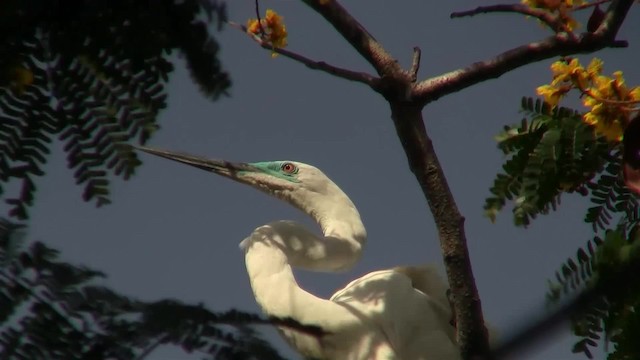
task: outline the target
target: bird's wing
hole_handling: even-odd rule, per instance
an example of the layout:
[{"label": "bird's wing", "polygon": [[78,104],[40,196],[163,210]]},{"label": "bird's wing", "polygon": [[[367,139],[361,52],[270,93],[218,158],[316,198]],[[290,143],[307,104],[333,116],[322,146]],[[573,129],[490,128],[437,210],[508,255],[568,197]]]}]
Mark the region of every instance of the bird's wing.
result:
[{"label": "bird's wing", "polygon": [[[438,271],[434,266],[428,265],[421,265],[419,266],[401,266],[391,269],[407,276],[410,280],[413,288],[427,295],[431,299],[432,306],[443,322],[446,321],[451,324],[453,319],[451,306],[446,294],[448,288],[446,284]],[[456,341],[455,326],[449,326],[447,334],[452,341]]]},{"label": "bird's wing", "polygon": [[448,309],[450,306],[446,294],[448,287],[440,275],[436,267],[429,265],[421,265],[419,266],[399,266],[392,269],[394,271],[404,274],[410,279],[413,287],[418,290],[431,296],[433,300],[441,304],[443,307]]},{"label": "bird's wing", "polygon": [[[393,270],[404,274],[411,279],[412,284],[414,288],[430,296],[435,303],[439,304],[441,317],[445,319],[453,320],[451,306],[446,294],[448,288],[446,284],[436,268],[430,265],[423,265],[419,266],[402,266],[394,268]],[[489,336],[489,340],[492,345],[497,343],[498,337],[498,330],[485,321]],[[455,331],[455,327],[451,326],[448,330],[447,335],[453,342],[457,342]]]},{"label": "bird's wing", "polygon": [[[429,271],[422,283],[424,291],[415,289],[412,279],[408,274],[413,272],[405,270],[391,269],[373,272],[353,281],[333,296],[331,300],[342,304],[353,309],[362,317],[369,321],[383,333],[388,342],[400,359],[411,360],[448,360],[459,359],[459,352],[453,336],[453,328],[450,324],[450,311],[440,303],[447,296],[433,297],[429,294],[438,283],[432,280]],[[420,278],[412,275],[416,279]]]}]

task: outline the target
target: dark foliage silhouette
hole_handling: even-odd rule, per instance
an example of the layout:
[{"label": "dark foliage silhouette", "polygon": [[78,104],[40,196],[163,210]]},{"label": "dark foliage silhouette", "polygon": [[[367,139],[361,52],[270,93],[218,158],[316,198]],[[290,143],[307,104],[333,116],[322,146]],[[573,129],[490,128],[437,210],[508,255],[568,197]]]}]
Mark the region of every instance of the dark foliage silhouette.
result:
[{"label": "dark foliage silhouette", "polygon": [[119,359],[142,359],[161,344],[171,344],[182,347],[185,351],[204,354],[206,359],[283,359],[250,325],[255,324],[275,324],[292,327],[312,333],[318,329],[301,326],[289,320],[268,319],[234,310],[222,313],[213,313],[201,305],[188,305],[175,300],[144,302],[117,293],[107,287],[95,285],[95,280],[105,276],[100,272],[86,267],[69,264],[58,259],[58,252],[40,242],[33,242],[26,247],[24,227],[0,218],[0,359]]},{"label": "dark foliage silhouette", "polygon": [[[33,205],[36,187],[36,177],[41,177],[54,137],[61,141],[76,182],[84,188],[83,198],[100,206],[109,202],[109,174],[128,179],[140,163],[130,148],[118,145],[131,139],[144,144],[158,127],[157,113],[166,106],[166,84],[173,67],[171,54],[176,51],[183,55],[193,78],[207,97],[215,98],[224,93],[231,82],[217,59],[218,46],[208,29],[211,22],[222,23],[225,19],[225,9],[222,3],[212,0],[116,0],[112,1],[96,0],[51,1],[43,0],[8,0],[0,3],[0,195],[11,207],[9,215],[23,220],[28,217],[28,207]],[[19,193],[11,196],[5,194],[6,185],[13,181],[20,184]]]}]

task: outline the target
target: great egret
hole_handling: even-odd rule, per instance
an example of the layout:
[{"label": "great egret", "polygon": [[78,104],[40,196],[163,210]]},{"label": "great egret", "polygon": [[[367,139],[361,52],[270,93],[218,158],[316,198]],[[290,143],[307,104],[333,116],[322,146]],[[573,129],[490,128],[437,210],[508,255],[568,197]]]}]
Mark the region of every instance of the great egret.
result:
[{"label": "great egret", "polygon": [[291,317],[302,324],[319,326],[327,333],[320,338],[289,329],[280,329],[287,342],[306,358],[338,360],[391,359],[414,360],[452,360],[460,358],[453,327],[450,323],[451,312],[445,293],[447,289],[434,268],[428,267],[403,267],[372,272],[350,283],[327,300],[314,296],[298,286],[291,267],[330,272],[349,269],[359,258],[366,239],[366,232],[356,207],[343,191],[316,167],[293,161],[281,161],[250,163],[235,163],[145,147],[137,147],[142,151],[203,169],[251,186],[287,202],[314,218],[322,230],[321,237],[294,221],[276,221],[259,227],[240,243],[245,253],[246,268],[256,300],[266,314],[282,318]]}]

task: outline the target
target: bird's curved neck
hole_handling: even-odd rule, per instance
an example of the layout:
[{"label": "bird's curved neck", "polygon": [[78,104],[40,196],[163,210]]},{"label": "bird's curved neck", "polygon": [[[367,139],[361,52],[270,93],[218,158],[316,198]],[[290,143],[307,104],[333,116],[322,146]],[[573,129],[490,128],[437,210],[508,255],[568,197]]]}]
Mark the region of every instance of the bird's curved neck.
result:
[{"label": "bird's curved neck", "polygon": [[[295,279],[292,269],[294,267],[317,271],[338,271],[350,268],[359,260],[366,238],[366,231],[357,210],[351,200],[336,186],[323,194],[309,192],[295,199],[282,194],[278,195],[314,218],[322,230],[321,236],[311,231],[299,223],[292,221],[276,221],[257,228],[240,246],[244,249],[247,270],[255,298],[266,314],[278,317],[290,317],[304,324],[316,325],[330,331],[335,322],[328,321],[337,317],[353,322],[353,315],[340,306],[328,300],[319,298],[300,288]],[[311,355],[316,355],[317,344],[315,340],[294,332],[284,336],[296,343],[295,348],[307,348]]]},{"label": "bird's curved neck", "polygon": [[[317,326],[331,334],[339,330],[339,326],[350,323],[355,324],[359,321],[345,308],[329,300],[319,298],[298,286],[291,267],[304,263],[308,269],[326,262],[318,245],[301,242],[300,236],[306,230],[298,224],[290,221],[279,221],[258,227],[242,244],[246,249],[245,258],[247,270],[256,301],[267,315],[279,318],[292,318],[301,324]],[[323,358],[325,350],[317,337],[307,335],[299,331],[281,328],[281,333],[290,344],[306,358]],[[317,260],[309,260],[317,256]]]},{"label": "bird's curved neck", "polygon": [[292,202],[316,221],[322,230],[322,236],[319,236],[301,224],[293,221],[277,221],[257,228],[241,245],[247,252],[251,250],[250,244],[260,242],[272,251],[281,252],[291,266],[308,270],[319,271],[338,271],[345,270],[353,266],[359,259],[366,240],[366,231],[356,208],[347,196],[340,192],[326,200],[326,196],[315,200],[313,194],[305,197],[305,202]]},{"label": "bird's curved neck", "polygon": [[[289,258],[293,266],[316,271],[338,271],[347,269],[354,265],[359,259],[366,240],[366,231],[357,209],[350,199],[337,186],[328,194],[310,193],[303,197],[303,201],[291,201],[304,212],[310,215],[318,224],[322,231],[322,237],[317,236],[300,225],[296,226],[296,231],[307,247],[316,249],[317,253],[297,254],[287,254],[295,256]],[[303,255],[302,259],[298,255]]]}]

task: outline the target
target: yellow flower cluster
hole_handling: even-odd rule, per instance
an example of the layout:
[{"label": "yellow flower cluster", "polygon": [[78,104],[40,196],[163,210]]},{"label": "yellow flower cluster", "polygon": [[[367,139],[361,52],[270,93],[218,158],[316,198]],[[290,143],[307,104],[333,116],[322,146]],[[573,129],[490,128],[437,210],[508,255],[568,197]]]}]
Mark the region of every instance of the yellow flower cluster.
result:
[{"label": "yellow flower cluster", "polygon": [[[257,19],[249,19],[247,22],[247,32],[262,39],[270,44],[275,48],[283,48],[287,46],[287,31],[283,21],[283,17],[276,13],[275,11],[268,9],[264,18],[259,20]],[[272,56],[276,57],[277,53],[272,53]]]},{"label": "yellow flower cluster", "polygon": [[640,87],[627,88],[621,71],[614,72],[612,77],[601,75],[603,63],[600,59],[594,58],[586,69],[575,58],[568,61],[563,60],[555,62],[551,66],[553,77],[551,84],[541,86],[537,88],[538,95],[543,96],[546,102],[555,107],[564,95],[573,89],[580,90],[583,104],[590,110],[583,115],[584,122],[594,126],[596,132],[605,136],[607,140],[617,142],[621,141],[625,128],[630,121],[634,112],[638,110],[637,106],[640,102]]},{"label": "yellow flower cluster", "polygon": [[571,10],[576,6],[584,5],[587,2],[584,0],[521,0],[521,3],[532,8],[544,9],[550,12],[558,15],[564,26],[567,31],[571,31],[580,25],[575,20],[570,14]]}]

